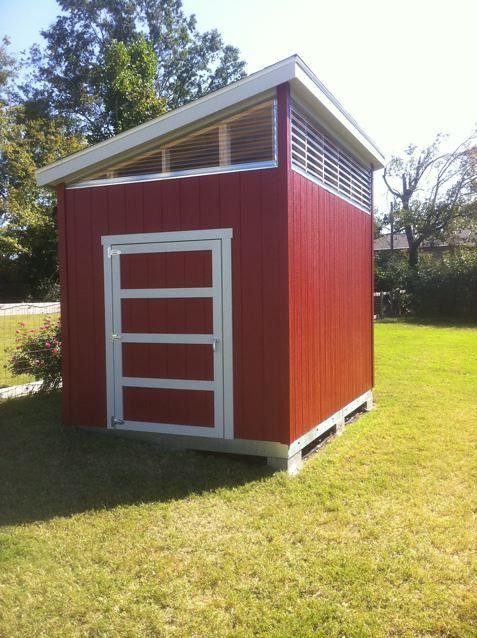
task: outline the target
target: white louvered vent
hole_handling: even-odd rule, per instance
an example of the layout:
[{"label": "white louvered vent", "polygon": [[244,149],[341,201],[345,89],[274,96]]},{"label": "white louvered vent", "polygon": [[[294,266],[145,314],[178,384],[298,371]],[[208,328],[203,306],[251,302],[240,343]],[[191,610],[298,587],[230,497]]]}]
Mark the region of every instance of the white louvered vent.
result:
[{"label": "white louvered vent", "polygon": [[292,164],[295,169],[305,174],[357,206],[367,213],[371,213],[372,189],[372,169],[364,166],[347,152],[340,148],[328,135],[324,134],[312,120],[300,110],[297,105],[293,103],[291,111],[291,130]]}]

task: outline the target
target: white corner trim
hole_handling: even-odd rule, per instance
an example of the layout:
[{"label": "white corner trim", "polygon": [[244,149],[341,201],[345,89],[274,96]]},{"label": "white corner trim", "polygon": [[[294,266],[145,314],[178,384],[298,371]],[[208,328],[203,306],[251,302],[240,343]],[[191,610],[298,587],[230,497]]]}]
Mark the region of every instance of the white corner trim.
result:
[{"label": "white corner trim", "polygon": [[210,94],[143,124],[40,169],[36,173],[38,186],[53,186],[63,182],[70,182],[84,175],[86,170],[91,170],[117,158],[126,156],[131,152],[177,130],[214,116],[219,112],[272,90],[281,84],[289,82],[311,95],[321,113],[326,113],[331,123],[347,132],[354,146],[378,168],[383,166],[384,159],[383,155],[352,118],[297,55],[293,55]]}]

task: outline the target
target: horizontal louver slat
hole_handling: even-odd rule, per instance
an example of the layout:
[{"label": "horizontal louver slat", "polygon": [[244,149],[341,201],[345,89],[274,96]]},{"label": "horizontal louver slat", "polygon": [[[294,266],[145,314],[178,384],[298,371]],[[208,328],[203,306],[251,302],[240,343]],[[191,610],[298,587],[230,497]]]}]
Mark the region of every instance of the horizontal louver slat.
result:
[{"label": "horizontal louver slat", "polygon": [[293,166],[308,175],[369,213],[371,209],[371,196],[372,176],[371,169],[364,166],[349,153],[340,148],[333,140],[324,133],[294,104],[291,113],[291,149]]}]

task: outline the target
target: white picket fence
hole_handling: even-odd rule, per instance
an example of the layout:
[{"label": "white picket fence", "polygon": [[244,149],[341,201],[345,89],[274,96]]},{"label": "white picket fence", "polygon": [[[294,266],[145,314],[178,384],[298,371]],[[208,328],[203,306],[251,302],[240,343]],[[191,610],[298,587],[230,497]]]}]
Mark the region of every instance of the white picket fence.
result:
[{"label": "white picket fence", "polygon": [[0,303],[0,316],[32,315],[35,314],[51,314],[60,312],[60,302],[37,302],[35,303],[24,302],[20,303]]}]

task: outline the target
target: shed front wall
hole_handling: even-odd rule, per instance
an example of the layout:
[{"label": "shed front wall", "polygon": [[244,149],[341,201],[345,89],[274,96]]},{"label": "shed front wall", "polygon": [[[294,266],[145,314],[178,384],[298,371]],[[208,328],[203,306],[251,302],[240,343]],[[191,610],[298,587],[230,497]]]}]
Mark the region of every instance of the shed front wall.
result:
[{"label": "shed front wall", "polygon": [[220,228],[232,228],[232,281],[234,405],[235,438],[289,443],[288,364],[288,290],[286,168],[271,169],[100,187],[59,190],[60,273],[62,286],[62,309],[64,340],[64,396],[63,417],[65,425],[106,427],[106,383],[103,273],[101,235],[143,233]]},{"label": "shed front wall", "polygon": [[289,175],[289,242],[290,334],[290,424],[292,440],[296,439],[371,388],[373,384],[372,305],[372,217],[291,169]]}]

